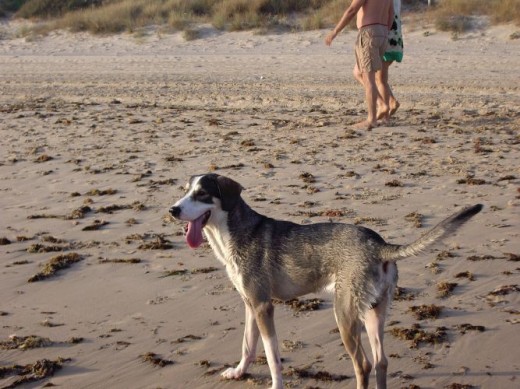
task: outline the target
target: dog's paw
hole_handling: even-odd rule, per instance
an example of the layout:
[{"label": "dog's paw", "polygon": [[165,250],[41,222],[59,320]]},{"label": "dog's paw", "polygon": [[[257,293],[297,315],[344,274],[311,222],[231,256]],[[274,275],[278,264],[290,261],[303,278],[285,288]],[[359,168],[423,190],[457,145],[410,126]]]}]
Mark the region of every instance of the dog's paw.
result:
[{"label": "dog's paw", "polygon": [[237,379],[241,378],[244,372],[240,369],[238,367],[236,368],[229,368],[222,373],[221,374],[222,377],[226,379]]}]

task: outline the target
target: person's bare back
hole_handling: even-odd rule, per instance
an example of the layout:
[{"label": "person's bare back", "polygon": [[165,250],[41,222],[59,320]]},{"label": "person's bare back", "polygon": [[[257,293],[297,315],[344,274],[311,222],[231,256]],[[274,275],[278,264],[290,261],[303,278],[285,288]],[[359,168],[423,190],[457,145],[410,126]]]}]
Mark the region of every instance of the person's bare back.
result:
[{"label": "person's bare back", "polygon": [[392,5],[392,0],[365,0],[363,5],[357,13],[356,21],[356,25],[358,29],[364,26],[376,24],[388,25],[389,27],[391,24],[391,20],[389,20],[389,9]]}]

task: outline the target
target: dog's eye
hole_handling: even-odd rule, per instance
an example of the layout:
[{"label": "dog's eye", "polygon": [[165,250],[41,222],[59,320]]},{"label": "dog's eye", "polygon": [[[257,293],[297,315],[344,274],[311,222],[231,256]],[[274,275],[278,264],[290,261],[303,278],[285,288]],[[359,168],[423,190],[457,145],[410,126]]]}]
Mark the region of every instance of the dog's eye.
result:
[{"label": "dog's eye", "polygon": [[206,190],[201,189],[198,191],[197,192],[197,196],[205,196],[209,194],[205,191]]}]

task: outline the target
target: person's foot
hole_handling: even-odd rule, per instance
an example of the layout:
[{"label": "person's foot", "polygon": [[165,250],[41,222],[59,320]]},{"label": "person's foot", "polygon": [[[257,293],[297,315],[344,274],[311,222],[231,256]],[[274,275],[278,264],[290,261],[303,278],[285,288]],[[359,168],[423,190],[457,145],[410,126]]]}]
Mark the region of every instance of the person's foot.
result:
[{"label": "person's foot", "polygon": [[377,120],[381,120],[383,122],[388,122],[388,121],[390,117],[390,110],[388,109],[383,110],[378,108],[377,115]]},{"label": "person's foot", "polygon": [[385,104],[381,101],[378,101],[377,110],[376,116],[377,120],[382,120],[380,121],[386,122],[389,120],[390,116],[390,107]]},{"label": "person's foot", "polygon": [[390,116],[394,115],[396,111],[397,111],[400,106],[400,103],[396,100],[395,99],[391,101],[390,104],[389,116]]},{"label": "person's foot", "polygon": [[371,122],[367,120],[362,121],[353,125],[352,124],[352,128],[358,130],[370,130],[375,127],[377,126],[377,122]]}]

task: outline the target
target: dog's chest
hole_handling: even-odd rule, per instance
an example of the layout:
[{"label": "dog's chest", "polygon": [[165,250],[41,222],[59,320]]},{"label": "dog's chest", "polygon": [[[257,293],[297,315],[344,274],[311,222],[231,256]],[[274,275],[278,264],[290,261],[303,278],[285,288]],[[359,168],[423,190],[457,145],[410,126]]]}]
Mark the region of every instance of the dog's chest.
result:
[{"label": "dog's chest", "polygon": [[206,228],[205,233],[216,257],[226,268],[228,276],[235,287],[242,296],[244,295],[243,279],[237,259],[235,258],[231,249],[231,237],[228,230],[222,227],[218,229]]},{"label": "dog's chest", "polygon": [[229,258],[226,264],[226,270],[229,278],[235,287],[242,297],[246,296],[244,287],[242,274],[241,274],[239,266],[237,266],[237,262],[232,258]]}]

